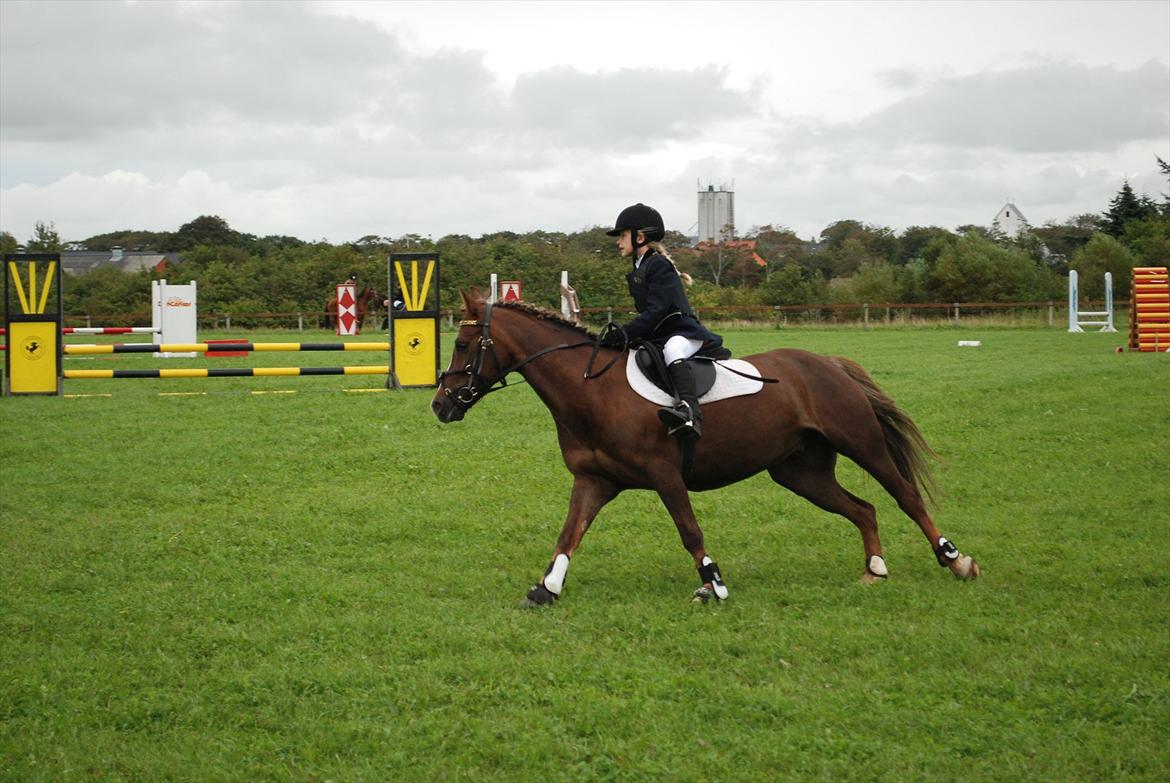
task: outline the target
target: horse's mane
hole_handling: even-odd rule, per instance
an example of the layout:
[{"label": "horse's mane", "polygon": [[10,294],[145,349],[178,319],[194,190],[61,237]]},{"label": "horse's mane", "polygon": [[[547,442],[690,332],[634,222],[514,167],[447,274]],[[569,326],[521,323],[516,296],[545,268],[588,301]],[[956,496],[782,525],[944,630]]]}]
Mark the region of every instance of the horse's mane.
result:
[{"label": "horse's mane", "polygon": [[513,300],[508,302],[497,302],[495,306],[528,314],[542,320],[548,321],[571,330],[590,339],[597,340],[597,335],[588,329],[565,318],[562,313],[527,302],[519,300]]}]

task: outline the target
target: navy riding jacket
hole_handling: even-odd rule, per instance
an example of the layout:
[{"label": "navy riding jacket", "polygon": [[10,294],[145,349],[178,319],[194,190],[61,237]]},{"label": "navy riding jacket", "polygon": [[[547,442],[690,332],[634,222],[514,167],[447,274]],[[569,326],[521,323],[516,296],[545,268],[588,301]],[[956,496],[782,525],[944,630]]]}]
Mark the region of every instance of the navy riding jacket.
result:
[{"label": "navy riding jacket", "polygon": [[643,258],[641,264],[627,275],[627,284],[639,315],[623,327],[630,340],[647,340],[662,346],[671,336],[678,335],[702,341],[704,352],[722,347],[722,338],[705,328],[699,321],[687,299],[682,280],[671,262],[660,254],[650,251]]}]

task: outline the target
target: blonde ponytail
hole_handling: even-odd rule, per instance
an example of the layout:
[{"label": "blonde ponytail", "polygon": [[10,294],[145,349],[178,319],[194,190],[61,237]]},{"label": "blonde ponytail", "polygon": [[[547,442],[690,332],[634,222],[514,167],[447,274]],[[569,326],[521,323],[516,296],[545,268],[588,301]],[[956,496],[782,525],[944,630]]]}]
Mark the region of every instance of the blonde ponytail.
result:
[{"label": "blonde ponytail", "polygon": [[691,286],[693,283],[693,277],[687,273],[680,270],[674,260],[666,250],[665,246],[659,241],[648,243],[648,247],[654,252],[666,258],[671,264],[675,271],[686,286]]}]

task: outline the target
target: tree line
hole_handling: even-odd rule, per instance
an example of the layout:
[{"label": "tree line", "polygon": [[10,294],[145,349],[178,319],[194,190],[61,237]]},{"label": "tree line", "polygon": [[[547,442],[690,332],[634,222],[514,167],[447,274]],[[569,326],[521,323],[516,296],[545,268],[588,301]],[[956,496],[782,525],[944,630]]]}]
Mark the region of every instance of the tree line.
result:
[{"label": "tree line", "polygon": [[[992,228],[969,225],[952,230],[935,226],[911,227],[901,232],[855,220],[839,220],[827,226],[814,241],[804,241],[784,226],[756,226],[738,239],[755,241],[691,248],[683,235],[669,231],[664,242],[679,267],[695,279],[689,294],[694,306],[797,305],[801,304],[1061,301],[1069,268],[1079,271],[1083,297],[1102,298],[1104,272],[1113,272],[1116,298],[1125,299],[1133,266],[1165,265],[1170,257],[1170,194],[1159,200],[1135,193],[1127,181],[1103,211],[1023,230],[1018,237],[1006,237]],[[289,236],[257,236],[235,230],[218,216],[200,216],[172,232],[116,231],[73,242],[62,242],[53,224],[38,223],[32,237],[22,247],[9,232],[0,232],[2,252],[105,251],[115,249],[181,253],[182,262],[167,266],[165,274],[127,273],[108,265],[66,280],[63,305],[66,314],[116,315],[145,312],[151,278],[163,276],[175,284],[197,280],[202,313],[321,313],[336,285],[352,274],[384,294],[387,282],[387,256],[401,252],[438,252],[441,257],[440,297],[443,308],[458,308],[460,287],[487,286],[491,274],[523,281],[524,299],[549,306],[558,306],[560,270],[567,270],[584,307],[629,307],[624,267],[604,226],[573,232],[499,232],[480,236],[448,235],[436,240],[414,234],[391,237],[368,235],[346,243],[308,242]],[[1158,158],[1162,172],[1170,179],[1170,165]]]}]

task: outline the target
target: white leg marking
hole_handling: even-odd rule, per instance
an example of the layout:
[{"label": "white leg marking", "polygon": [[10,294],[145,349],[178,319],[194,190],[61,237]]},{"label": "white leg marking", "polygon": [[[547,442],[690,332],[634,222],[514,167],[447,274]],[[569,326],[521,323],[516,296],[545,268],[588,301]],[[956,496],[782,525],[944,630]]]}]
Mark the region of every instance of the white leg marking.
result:
[{"label": "white leg marking", "polygon": [[568,556],[562,553],[556,556],[549,572],[544,579],[544,586],[552,593],[559,596],[562,590],[569,562]]},{"label": "white leg marking", "polygon": [[880,577],[888,577],[888,571],[882,556],[875,555],[870,557],[868,564],[868,570],[874,575]]}]

